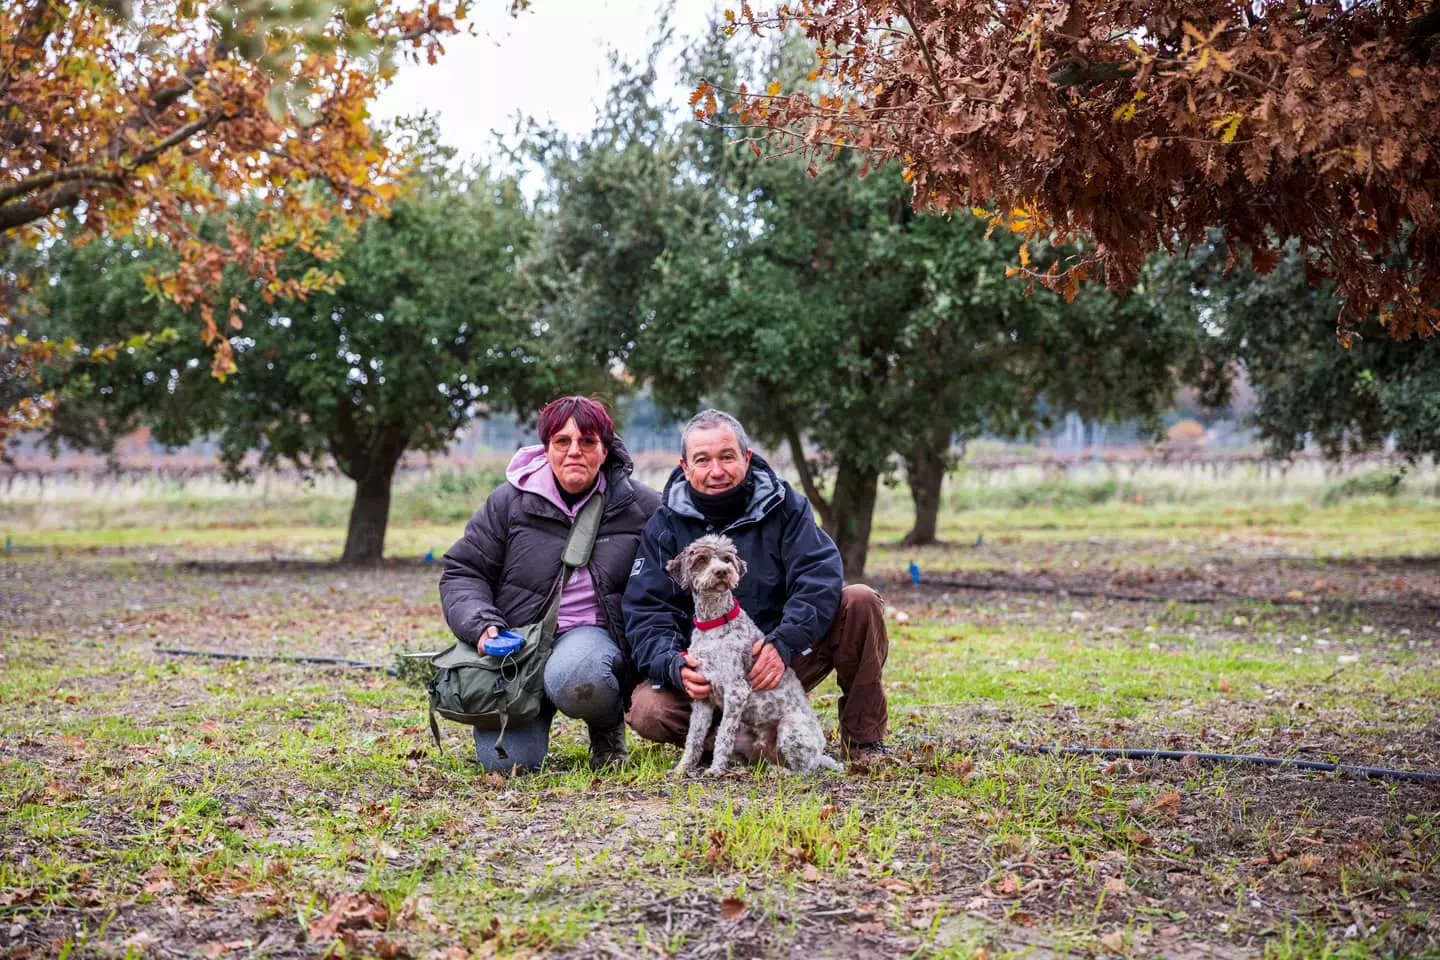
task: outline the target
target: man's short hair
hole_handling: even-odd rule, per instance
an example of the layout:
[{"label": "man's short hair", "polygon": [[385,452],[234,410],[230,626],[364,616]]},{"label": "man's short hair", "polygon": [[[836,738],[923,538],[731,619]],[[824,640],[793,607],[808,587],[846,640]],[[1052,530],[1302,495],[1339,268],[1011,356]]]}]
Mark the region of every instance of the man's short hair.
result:
[{"label": "man's short hair", "polygon": [[723,411],[711,408],[696,414],[688,422],[682,431],[682,458],[688,458],[688,438],[693,431],[708,429],[724,426],[731,429],[743,456],[749,453],[750,448],[748,438],[744,428],[735,417]]}]

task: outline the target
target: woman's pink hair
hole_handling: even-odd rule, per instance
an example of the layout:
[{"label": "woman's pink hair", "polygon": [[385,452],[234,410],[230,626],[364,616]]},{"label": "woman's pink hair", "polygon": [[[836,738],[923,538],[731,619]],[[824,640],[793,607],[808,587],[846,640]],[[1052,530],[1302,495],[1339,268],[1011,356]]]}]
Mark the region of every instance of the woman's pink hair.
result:
[{"label": "woman's pink hair", "polygon": [[583,436],[593,435],[598,437],[607,450],[611,447],[615,438],[614,422],[601,401],[577,395],[564,397],[553,400],[544,407],[538,417],[538,430],[541,443],[547,446],[552,435],[561,430],[572,417]]}]

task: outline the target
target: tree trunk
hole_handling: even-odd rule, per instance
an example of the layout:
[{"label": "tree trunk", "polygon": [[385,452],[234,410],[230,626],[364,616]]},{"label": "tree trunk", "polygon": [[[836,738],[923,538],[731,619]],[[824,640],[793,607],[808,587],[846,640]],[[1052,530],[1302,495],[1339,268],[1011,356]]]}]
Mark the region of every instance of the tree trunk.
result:
[{"label": "tree trunk", "polygon": [[902,541],[904,545],[915,546],[931,545],[937,542],[936,538],[942,486],[947,469],[950,434],[948,428],[938,428],[917,444],[905,458],[906,477],[913,501],[915,518],[912,528]]},{"label": "tree trunk", "polygon": [[350,515],[345,546],[341,559],[341,564],[357,566],[375,566],[382,560],[389,513],[394,462],[387,466],[376,463],[357,480],[357,487]]},{"label": "tree trunk", "polygon": [[825,526],[839,548],[846,580],[855,583],[863,579],[868,550],[873,513],[877,495],[879,471],[862,468],[843,457],[839,461],[835,485],[830,502],[830,520]]},{"label": "tree trunk", "polygon": [[802,441],[798,431],[791,426],[785,433],[791,452],[797,474],[801,482],[803,490],[813,509],[819,517],[823,526],[828,530],[832,524],[831,508],[821,494],[814,476],[806,459]]}]

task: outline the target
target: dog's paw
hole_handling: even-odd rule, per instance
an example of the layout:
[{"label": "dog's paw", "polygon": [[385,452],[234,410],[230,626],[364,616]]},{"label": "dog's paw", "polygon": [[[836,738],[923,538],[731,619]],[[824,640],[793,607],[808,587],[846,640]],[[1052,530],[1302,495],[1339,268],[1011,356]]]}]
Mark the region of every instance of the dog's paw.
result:
[{"label": "dog's paw", "polygon": [[704,770],[703,775],[710,778],[717,778],[726,776],[729,772],[728,766],[724,765],[712,765]]}]

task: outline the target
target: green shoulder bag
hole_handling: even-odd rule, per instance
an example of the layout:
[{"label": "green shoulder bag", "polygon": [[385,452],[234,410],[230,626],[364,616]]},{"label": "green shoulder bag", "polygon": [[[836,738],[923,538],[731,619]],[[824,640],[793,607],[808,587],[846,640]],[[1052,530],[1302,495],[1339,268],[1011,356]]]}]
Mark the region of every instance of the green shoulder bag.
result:
[{"label": "green shoulder bag", "polygon": [[460,641],[430,659],[437,672],[429,683],[429,723],[436,744],[441,745],[436,715],[462,724],[500,731],[493,748],[501,759],[508,757],[503,747],[503,736],[509,724],[526,722],[540,714],[544,701],[543,670],[553,647],[563,587],[575,570],[588,564],[603,514],[603,496],[597,492],[583,507],[573,524],[562,555],[562,569],[550,592],[542,619],[529,625],[509,628],[525,639],[519,650],[499,658]]}]

